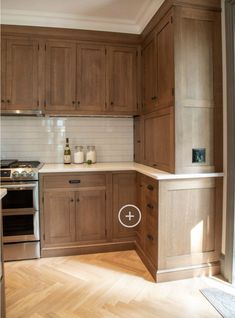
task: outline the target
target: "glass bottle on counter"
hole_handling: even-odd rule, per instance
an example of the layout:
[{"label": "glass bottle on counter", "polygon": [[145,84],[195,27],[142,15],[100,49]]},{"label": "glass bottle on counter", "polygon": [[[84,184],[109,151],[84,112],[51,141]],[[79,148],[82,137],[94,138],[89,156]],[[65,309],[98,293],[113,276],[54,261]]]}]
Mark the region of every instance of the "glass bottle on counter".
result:
[{"label": "glass bottle on counter", "polygon": [[87,146],[86,161],[91,161],[92,163],[96,163],[96,153],[95,146]]},{"label": "glass bottle on counter", "polygon": [[64,150],[64,164],[71,164],[71,152],[69,144],[69,138],[66,138],[66,144]]},{"label": "glass bottle on counter", "polygon": [[84,161],[84,155],[83,146],[75,146],[74,159],[74,163],[79,164],[83,163]]}]

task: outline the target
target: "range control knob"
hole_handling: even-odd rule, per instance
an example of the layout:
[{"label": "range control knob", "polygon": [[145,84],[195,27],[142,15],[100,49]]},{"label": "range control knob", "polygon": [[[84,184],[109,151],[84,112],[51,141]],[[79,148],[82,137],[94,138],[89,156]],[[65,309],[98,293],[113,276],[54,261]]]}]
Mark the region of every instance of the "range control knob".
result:
[{"label": "range control knob", "polygon": [[27,171],[22,171],[21,173],[21,177],[27,177]]},{"label": "range control knob", "polygon": [[33,171],[29,171],[27,174],[28,177],[34,177],[35,176],[35,172]]},{"label": "range control knob", "polygon": [[20,173],[18,171],[14,171],[12,174],[13,179],[14,178],[16,178],[20,177]]}]

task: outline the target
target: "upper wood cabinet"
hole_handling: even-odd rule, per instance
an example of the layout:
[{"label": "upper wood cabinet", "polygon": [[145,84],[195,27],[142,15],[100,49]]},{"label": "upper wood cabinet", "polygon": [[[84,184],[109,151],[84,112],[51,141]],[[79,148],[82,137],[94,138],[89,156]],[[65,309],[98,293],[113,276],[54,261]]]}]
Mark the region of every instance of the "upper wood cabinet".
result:
[{"label": "upper wood cabinet", "polygon": [[144,136],[143,141],[143,163],[162,170],[168,171],[170,172],[174,170],[174,133],[173,126],[174,128],[173,117],[173,108],[166,108],[144,116],[143,119],[143,132]]},{"label": "upper wood cabinet", "polygon": [[143,46],[142,51],[142,95],[143,111],[146,113],[165,107],[172,106],[174,103],[174,55],[173,48],[174,44],[173,37],[173,20],[171,12],[163,18],[157,26],[155,31]]},{"label": "upper wood cabinet", "polygon": [[8,39],[2,41],[2,55],[1,60],[2,64],[1,77],[1,86],[2,90],[1,95],[1,100],[3,109],[12,110],[30,110],[39,108],[39,58],[38,41],[22,39]]},{"label": "upper wood cabinet", "polygon": [[68,111],[75,110],[76,94],[76,43],[57,41],[47,41],[45,46],[46,50],[45,57],[45,87],[46,91],[45,100],[45,110],[61,110]]},{"label": "upper wood cabinet", "polygon": [[155,47],[155,39],[153,36],[152,39],[143,47],[142,52],[142,87],[142,106],[144,111],[146,112],[150,112],[156,108],[157,106],[157,53]]},{"label": "upper wood cabinet", "polygon": [[137,111],[137,52],[136,48],[120,47],[108,47],[107,74],[107,97],[108,109],[115,112],[126,112]]},{"label": "upper wood cabinet", "polygon": [[82,44],[77,46],[77,95],[76,104],[78,110],[87,111],[104,111],[105,109],[106,96],[105,91],[106,62],[105,47],[97,45]]}]

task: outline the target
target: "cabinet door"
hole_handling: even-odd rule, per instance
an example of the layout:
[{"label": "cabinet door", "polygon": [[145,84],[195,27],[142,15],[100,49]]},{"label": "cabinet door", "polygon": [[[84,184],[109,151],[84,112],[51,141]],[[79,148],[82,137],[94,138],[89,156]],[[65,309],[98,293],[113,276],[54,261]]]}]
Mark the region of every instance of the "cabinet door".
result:
[{"label": "cabinet door", "polygon": [[143,106],[143,110],[146,112],[150,112],[154,110],[156,108],[157,104],[157,74],[156,76],[157,70],[157,53],[155,49],[155,38],[152,38],[150,42],[143,48],[142,53],[142,86]]},{"label": "cabinet door", "polygon": [[105,47],[96,45],[84,45],[86,44],[77,46],[77,102],[77,107],[79,110],[90,111],[105,111]]},{"label": "cabinet door", "polygon": [[138,163],[141,163],[142,161],[142,126],[142,118],[139,116],[138,116],[134,118],[134,161]]},{"label": "cabinet door", "polygon": [[110,110],[120,112],[128,112],[137,111],[137,51],[135,48],[117,47],[112,47],[108,49],[108,67],[107,80],[108,98],[107,98]]},{"label": "cabinet door", "polygon": [[48,41],[46,44],[46,97],[45,106],[46,110],[56,111],[63,110],[70,111],[75,110],[76,88],[76,44],[68,42],[54,41]]},{"label": "cabinet door", "polygon": [[145,116],[144,117],[144,163],[153,167],[170,172],[174,172],[174,134],[173,109],[165,109]]},{"label": "cabinet door", "polygon": [[80,191],[76,193],[76,238],[78,242],[85,241],[90,242],[94,241],[94,243],[98,241],[104,241],[106,238],[106,214],[105,189],[86,189]]},{"label": "cabinet door", "polygon": [[166,16],[166,17],[162,19],[157,28],[156,39],[157,68],[157,107],[160,108],[174,105],[173,104],[174,86],[174,64],[173,41],[173,22],[171,14]]},{"label": "cabinet door", "polygon": [[44,217],[44,224],[45,244],[53,244],[75,242],[75,205],[74,192],[64,191],[55,191],[49,191],[44,193],[44,207],[43,211]]},{"label": "cabinet door", "polygon": [[131,172],[127,173],[118,173],[113,175],[113,239],[127,239],[134,238],[136,229],[134,228],[130,228],[124,227],[119,221],[118,216],[119,210],[125,205],[130,204],[137,205],[137,199],[136,172]]},{"label": "cabinet door", "polygon": [[38,97],[39,99],[38,92],[39,83],[38,80],[38,67],[39,57],[38,42],[33,40],[7,40],[7,52],[6,81],[6,108],[10,110],[11,109],[26,109],[37,109],[39,104]]},{"label": "cabinet door", "polygon": [[4,38],[1,42],[1,109],[5,109],[6,101],[6,41]]}]

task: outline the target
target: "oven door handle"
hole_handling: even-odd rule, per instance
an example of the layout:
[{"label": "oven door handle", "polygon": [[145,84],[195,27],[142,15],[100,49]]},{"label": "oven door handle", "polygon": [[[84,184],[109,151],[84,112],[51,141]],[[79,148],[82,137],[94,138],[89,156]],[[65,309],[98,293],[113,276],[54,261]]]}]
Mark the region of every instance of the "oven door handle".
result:
[{"label": "oven door handle", "polygon": [[33,189],[38,185],[34,184],[10,184],[12,185],[1,184],[1,188],[3,188],[11,190],[31,190]]}]

